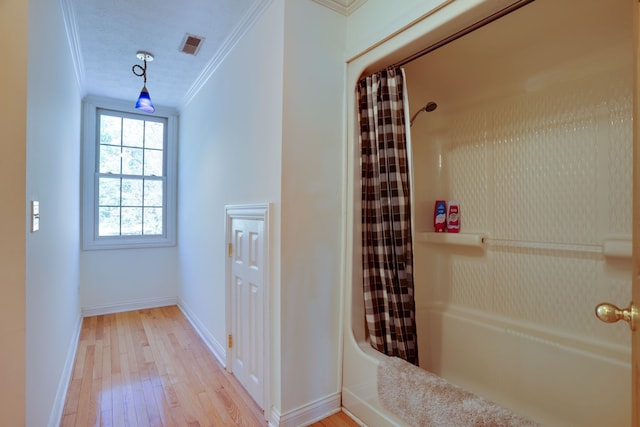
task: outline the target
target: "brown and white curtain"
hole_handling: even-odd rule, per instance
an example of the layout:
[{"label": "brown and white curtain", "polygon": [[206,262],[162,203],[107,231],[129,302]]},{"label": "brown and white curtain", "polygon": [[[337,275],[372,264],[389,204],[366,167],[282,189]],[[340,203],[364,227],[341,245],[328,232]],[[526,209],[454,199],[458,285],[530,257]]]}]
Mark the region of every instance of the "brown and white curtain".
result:
[{"label": "brown and white curtain", "polygon": [[404,74],[401,68],[385,69],[358,81],[357,94],[359,110],[361,163],[363,273],[366,322],[371,346],[385,354],[402,358],[416,365],[418,361],[413,275],[412,239],[408,148],[407,121],[405,117],[405,93]]}]

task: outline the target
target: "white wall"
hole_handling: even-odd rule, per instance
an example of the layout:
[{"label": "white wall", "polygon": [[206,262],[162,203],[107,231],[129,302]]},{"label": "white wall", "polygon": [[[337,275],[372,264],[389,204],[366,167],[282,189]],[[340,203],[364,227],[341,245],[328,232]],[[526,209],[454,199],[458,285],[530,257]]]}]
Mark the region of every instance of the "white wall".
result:
[{"label": "white wall", "polygon": [[39,200],[41,216],[39,232],[27,234],[26,265],[26,426],[44,426],[48,424],[55,399],[60,397],[58,387],[75,340],[80,318],[78,295],[79,221],[80,92],[73,67],[59,3],[41,0],[29,1],[29,40],[28,63],[26,200]]},{"label": "white wall", "polygon": [[450,0],[403,0],[401,5],[397,2],[391,2],[387,0],[367,0],[362,6],[357,9],[349,16],[346,48],[347,56],[350,57],[366,50],[419,19],[432,13],[443,5],[452,1]]},{"label": "white wall", "polygon": [[351,70],[364,66],[370,73],[399,62],[427,47],[475,23],[480,19],[489,16],[514,2],[514,0],[430,0],[426,1],[414,0],[403,1],[401,5],[397,2],[390,2],[386,0],[368,0],[349,16],[346,51]]},{"label": "white wall", "polygon": [[175,300],[178,294],[179,284],[177,255],[178,251],[176,247],[161,248],[80,251],[80,278],[81,308],[87,313],[129,309],[127,304],[150,305],[161,304],[165,301]]},{"label": "white wall", "polygon": [[[180,124],[179,171],[179,258],[180,262],[181,302],[199,321],[210,335],[224,348],[225,338],[225,205],[261,202],[272,202],[270,235],[271,239],[270,270],[272,290],[272,315],[277,323],[279,307],[278,291],[280,280],[280,216],[283,67],[283,0],[274,0],[229,54],[203,88],[182,112]],[[277,351],[278,335],[271,340],[272,350]],[[279,405],[279,391],[273,393],[274,405]],[[277,334],[277,328],[272,326],[272,331]]]},{"label": "white wall", "polygon": [[343,104],[345,18],[312,2],[275,0],[220,66],[203,89],[182,113],[180,141],[180,225],[181,299],[219,343],[225,343],[225,284],[224,205],[270,201],[274,208],[271,227],[272,365],[272,405],[285,424],[301,406],[336,395],[340,386],[340,302],[342,185],[344,123]]},{"label": "white wall", "polygon": [[311,1],[286,0],[285,16],[284,98],[282,164],[282,281],[281,285],[282,395],[282,414],[290,414],[301,406],[339,392],[341,367],[340,302],[341,277],[344,255],[343,250],[344,114],[344,80],[345,76],[344,45],[346,34],[346,18]]},{"label": "white wall", "polygon": [[21,0],[0,1],[0,50],[3,56],[0,84],[0,125],[3,133],[0,160],[0,198],[2,206],[0,210],[0,305],[0,377],[0,412],[4,424],[19,426],[25,423],[25,250],[26,127],[28,3]]}]

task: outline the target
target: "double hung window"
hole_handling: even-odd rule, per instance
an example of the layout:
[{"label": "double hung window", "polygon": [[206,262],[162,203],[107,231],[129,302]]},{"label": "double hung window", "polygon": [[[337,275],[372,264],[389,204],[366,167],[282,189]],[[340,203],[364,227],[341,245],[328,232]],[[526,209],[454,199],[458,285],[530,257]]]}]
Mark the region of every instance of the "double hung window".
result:
[{"label": "double hung window", "polygon": [[85,137],[84,168],[83,233],[85,249],[163,246],[175,244],[175,143],[174,118],[136,113],[89,103],[85,107]]}]

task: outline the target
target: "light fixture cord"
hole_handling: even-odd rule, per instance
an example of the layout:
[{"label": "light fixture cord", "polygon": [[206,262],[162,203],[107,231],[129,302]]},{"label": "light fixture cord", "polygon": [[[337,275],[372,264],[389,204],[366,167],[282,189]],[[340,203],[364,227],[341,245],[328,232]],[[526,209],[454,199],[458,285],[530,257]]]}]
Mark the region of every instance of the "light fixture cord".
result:
[{"label": "light fixture cord", "polygon": [[[143,59],[144,63],[144,67],[143,67],[138,64],[132,66],[132,71],[136,76],[143,77],[144,79],[144,86],[146,86],[146,73],[147,63],[146,58]],[[136,69],[141,69],[140,73],[136,72]]]}]

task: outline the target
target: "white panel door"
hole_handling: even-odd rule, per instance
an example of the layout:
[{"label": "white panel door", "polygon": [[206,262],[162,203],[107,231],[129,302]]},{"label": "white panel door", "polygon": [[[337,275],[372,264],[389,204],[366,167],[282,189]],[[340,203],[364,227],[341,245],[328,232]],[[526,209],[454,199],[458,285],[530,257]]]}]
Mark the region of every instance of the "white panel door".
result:
[{"label": "white panel door", "polygon": [[263,240],[264,226],[264,221],[260,219],[230,217],[231,248],[230,252],[231,258],[230,274],[231,286],[231,333],[232,337],[230,349],[231,354],[232,372],[260,407],[263,408],[264,349],[264,244]]}]

